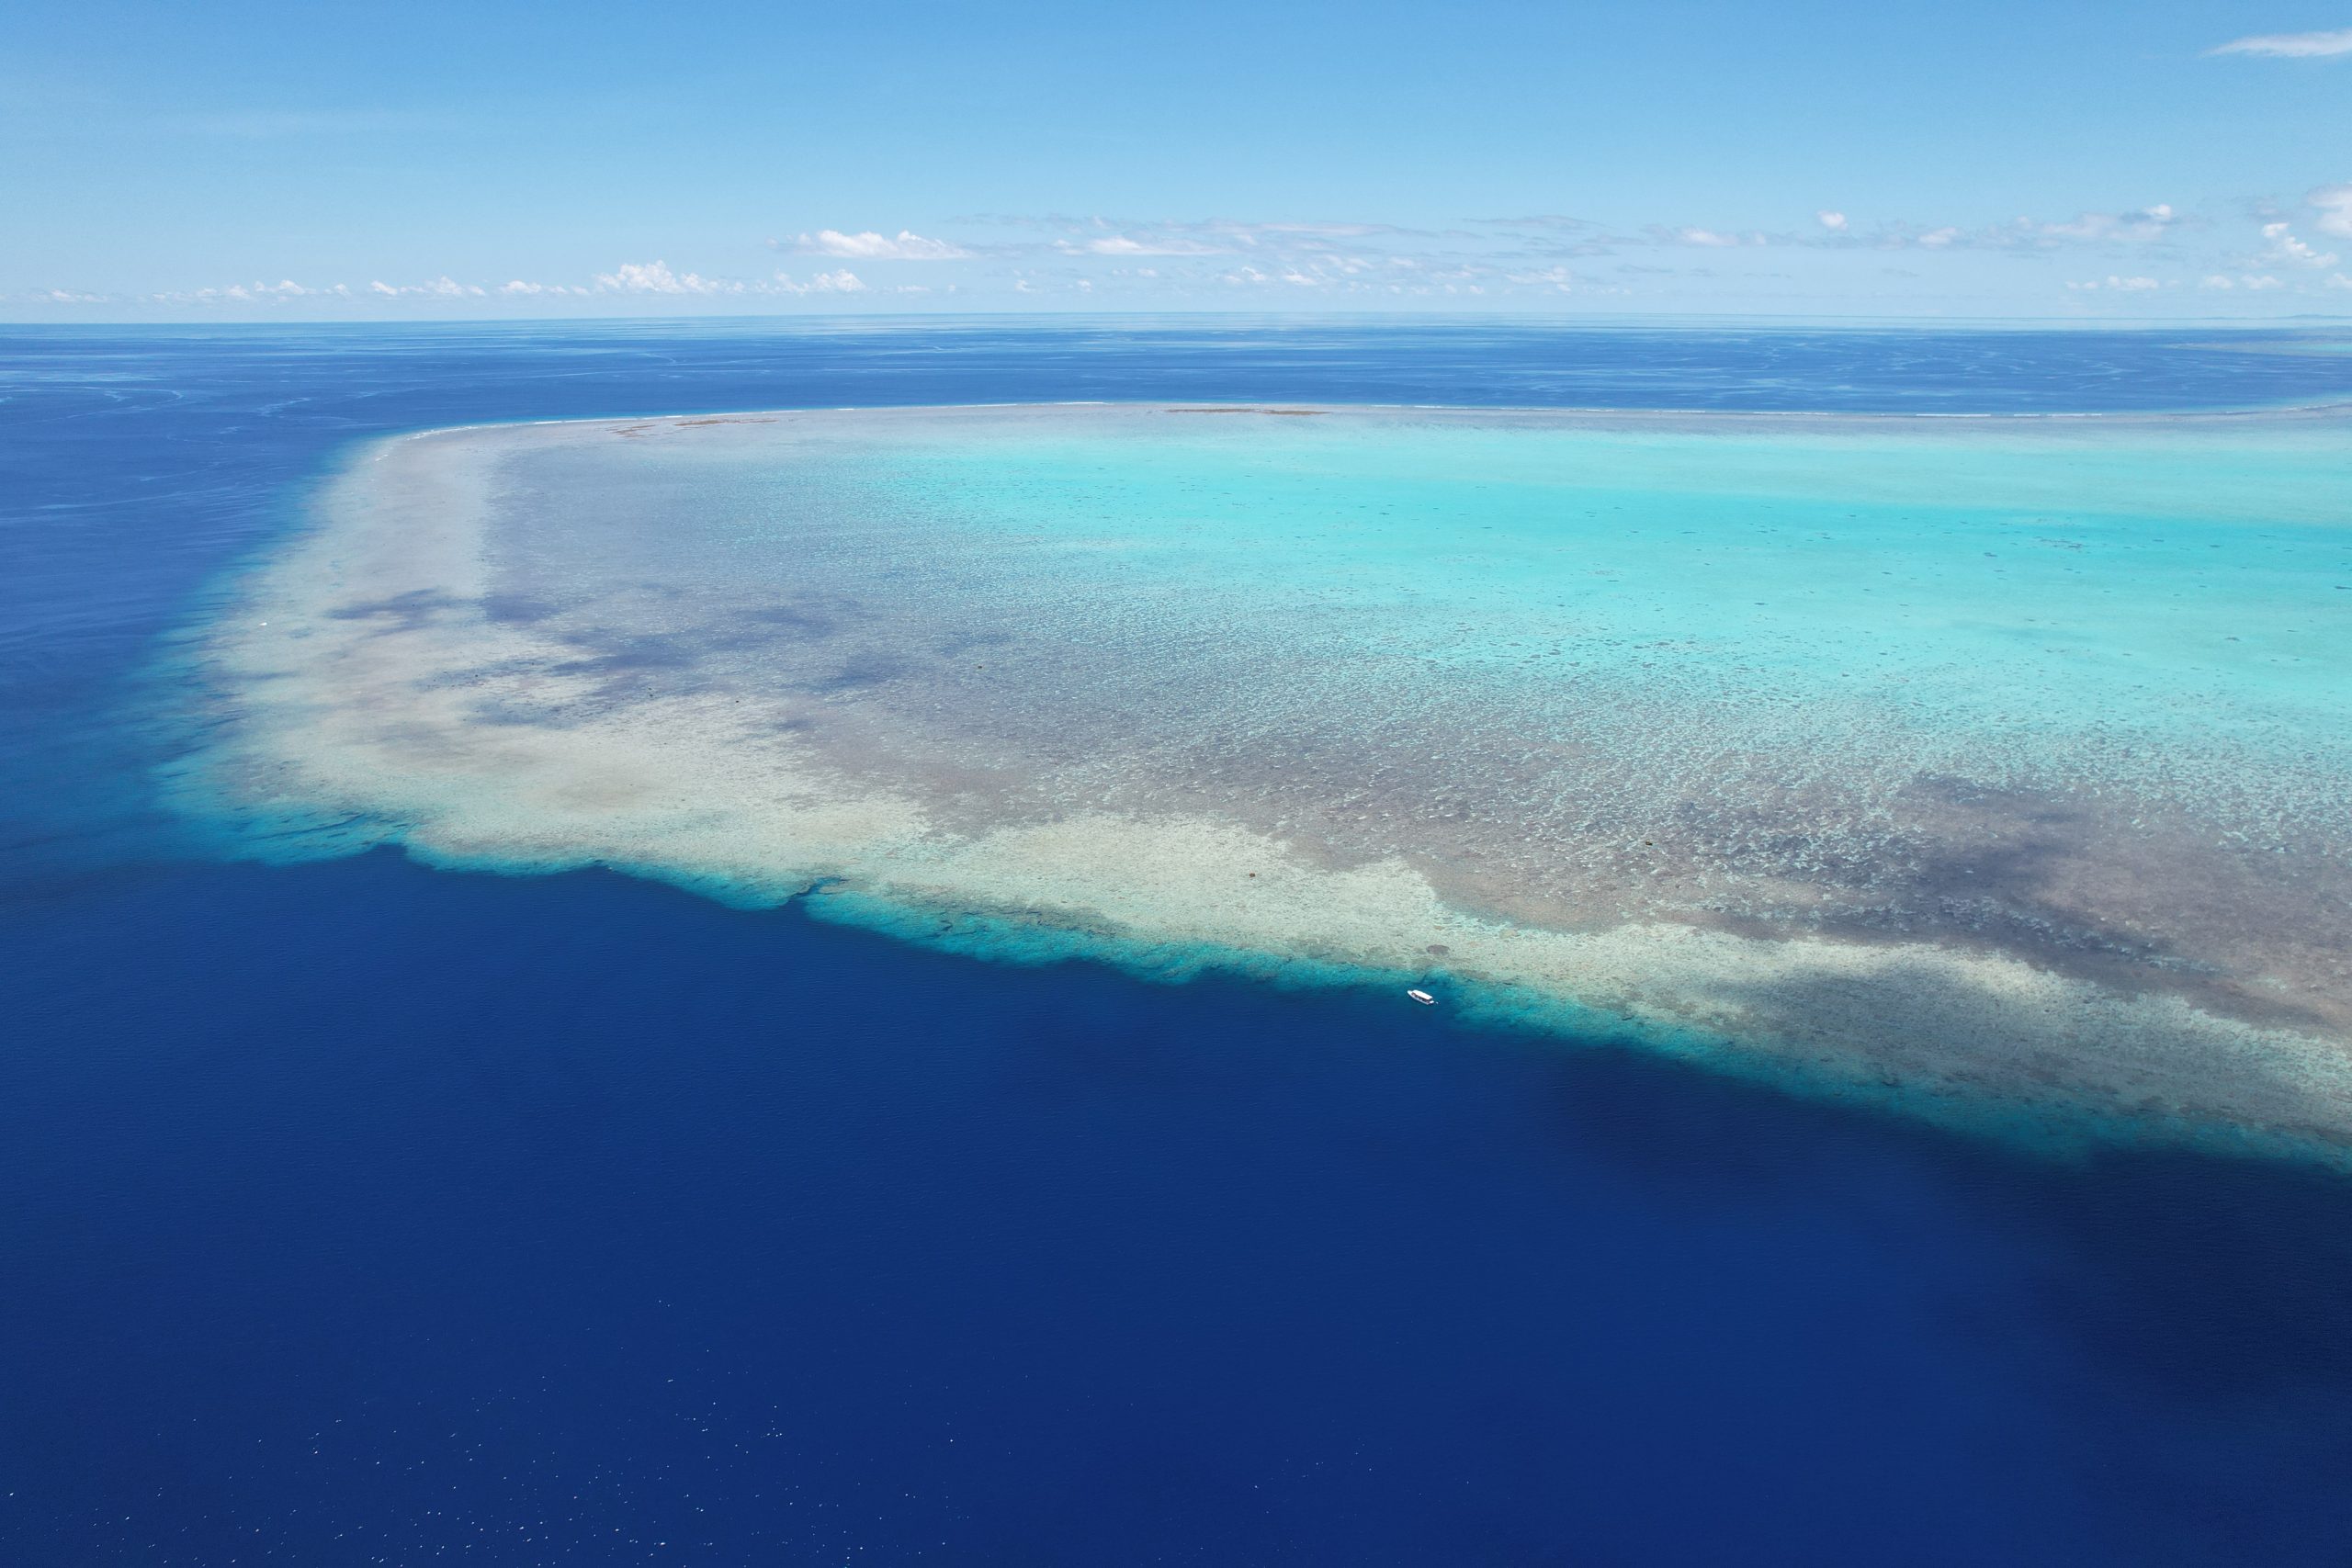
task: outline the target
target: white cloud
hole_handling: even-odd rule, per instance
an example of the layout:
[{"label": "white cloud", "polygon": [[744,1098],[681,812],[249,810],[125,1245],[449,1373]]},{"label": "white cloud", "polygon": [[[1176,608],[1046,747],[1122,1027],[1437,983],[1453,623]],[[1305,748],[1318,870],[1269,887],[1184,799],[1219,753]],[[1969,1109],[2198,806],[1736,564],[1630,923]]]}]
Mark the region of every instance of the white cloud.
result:
[{"label": "white cloud", "polygon": [[1124,233],[1088,240],[1080,245],[1058,241],[1056,247],[1069,254],[1088,254],[1114,256],[1203,256],[1225,254],[1225,248],[1178,236],[1158,235],[1138,239]]},{"label": "white cloud", "polygon": [[2021,225],[2027,233],[2052,241],[2105,242],[2118,240],[2147,241],[2161,238],[2183,220],[2169,204],[2157,204],[2139,210],[2119,214],[2086,212],[2070,220]]},{"label": "white cloud", "polygon": [[2240,279],[2242,286],[2247,289],[2256,291],[2283,288],[2282,281],[2274,276],[2265,275],[2246,275]]},{"label": "white cloud", "polygon": [[2209,55],[2243,55],[2271,58],[2320,58],[2352,54],[2352,28],[2325,31],[2250,36],[2224,43],[2207,51]]},{"label": "white cloud", "polygon": [[[2086,211],[2063,220],[2039,220],[2029,217],[1971,230],[1949,224],[1926,229],[1907,222],[1883,222],[1867,231],[1856,230],[1848,215],[1832,209],[1814,213],[1816,226],[1799,231],[1737,231],[1693,225],[1651,225],[1642,231],[1647,243],[1710,248],[1766,247],[1978,249],[2008,251],[2053,250],[2069,245],[2156,242],[2195,222],[2168,204],[2162,203],[2121,212]],[[1613,244],[1645,243],[1628,238],[1585,241],[1598,254]]]},{"label": "white cloud", "polygon": [[2307,194],[2306,202],[2321,213],[2315,224],[2322,231],[2352,239],[2352,182],[2319,187]]},{"label": "white cloud", "polygon": [[1135,259],[1257,255],[1267,266],[1315,264],[1339,255],[1341,243],[1398,237],[1429,238],[1424,232],[1380,223],[1296,220],[1247,221],[1223,218],[1193,220],[1119,220],[1099,216],[1080,220],[1063,217],[997,218],[988,221],[1058,230],[1047,247],[1064,256]]},{"label": "white cloud", "polygon": [[[282,303],[291,299],[319,298],[352,299],[354,291],[345,285],[306,287],[288,278],[275,283],[260,281],[185,290],[163,291],[141,297],[147,303],[214,306]],[[78,299],[96,299],[96,296],[83,296]]]},{"label": "white cloud", "polygon": [[594,279],[597,289],[609,292],[673,295],[714,295],[744,292],[742,284],[729,280],[706,278],[695,273],[675,274],[660,259],[648,264],[623,264],[614,273],[599,275]]},{"label": "white cloud", "polygon": [[2103,280],[2069,281],[2065,287],[2071,290],[2083,291],[2096,291],[2103,289],[2120,292],[2140,292],[2155,290],[2163,287],[2158,280],[2151,276],[2109,275]]},{"label": "white cloud", "polygon": [[2322,253],[2291,233],[2289,223],[2278,221],[2262,225],[2261,235],[2270,244],[2260,260],[2274,263],[2290,263],[2313,266],[2330,266],[2338,259],[2334,253]]},{"label": "white cloud", "polygon": [[1667,231],[1661,236],[1674,243],[1707,248],[1725,248],[1752,243],[1758,244],[1766,243],[1764,235],[1743,236],[1723,232],[1701,227],[1684,227]]},{"label": "white cloud", "polygon": [[2352,276],[2340,272],[2331,276],[2326,281],[2326,288],[2335,288],[2352,289]]},{"label": "white cloud", "polygon": [[868,286],[848,268],[842,268],[832,272],[814,275],[806,282],[796,281],[789,273],[779,272],[775,275],[775,287],[782,292],[797,295],[818,294],[850,294],[868,291]]},{"label": "white cloud", "polygon": [[1513,284],[1548,287],[1558,292],[1571,292],[1574,281],[1573,276],[1568,268],[1556,265],[1541,271],[1511,273],[1506,275],[1506,281]]},{"label": "white cloud", "polygon": [[828,229],[798,236],[792,246],[798,254],[824,255],[842,259],[917,261],[967,259],[971,253],[951,243],[924,237],[903,229],[894,237],[871,231],[851,233]]},{"label": "white cloud", "polygon": [[2042,220],[2022,216],[2007,222],[1970,230],[1950,224],[1925,229],[1903,222],[1885,222],[1868,231],[1855,231],[1841,213],[1826,212],[1815,214],[1824,231],[1799,236],[1754,236],[1748,243],[1838,247],[1863,244],[1883,248],[1978,249],[1999,251],[2046,251],[2076,244],[2094,245],[2161,242],[2197,221],[2165,203],[2121,212],[2086,211],[2066,220]]},{"label": "white cloud", "polygon": [[481,286],[459,284],[445,275],[423,284],[394,286],[377,279],[369,284],[369,292],[380,298],[401,298],[422,297],[454,299],[484,296],[486,291]]}]

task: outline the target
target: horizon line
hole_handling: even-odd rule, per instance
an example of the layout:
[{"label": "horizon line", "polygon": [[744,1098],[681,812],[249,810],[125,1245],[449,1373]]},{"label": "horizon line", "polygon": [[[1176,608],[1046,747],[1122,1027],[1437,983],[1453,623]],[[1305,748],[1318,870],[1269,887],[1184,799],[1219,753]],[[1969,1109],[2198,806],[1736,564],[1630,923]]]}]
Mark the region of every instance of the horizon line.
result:
[{"label": "horizon line", "polygon": [[753,324],[777,326],[931,324],[963,321],[1086,322],[1174,320],[1309,324],[1337,321],[1604,328],[1616,324],[1667,321],[1753,327],[1803,325],[1823,329],[1951,328],[1996,329],[2003,327],[2105,330],[2179,328],[2253,330],[2352,326],[2352,310],[2272,316],[2107,316],[1990,314],[1979,316],[1893,315],[1815,315],[1804,312],[1733,312],[1674,310],[1576,314],[1555,312],[1398,310],[1283,311],[1171,309],[1166,310],[1038,310],[790,313],[378,318],[315,317],[130,320],[87,318],[66,320],[0,317],[0,329],[279,329],[283,328],[414,329],[465,327],[513,328]]}]

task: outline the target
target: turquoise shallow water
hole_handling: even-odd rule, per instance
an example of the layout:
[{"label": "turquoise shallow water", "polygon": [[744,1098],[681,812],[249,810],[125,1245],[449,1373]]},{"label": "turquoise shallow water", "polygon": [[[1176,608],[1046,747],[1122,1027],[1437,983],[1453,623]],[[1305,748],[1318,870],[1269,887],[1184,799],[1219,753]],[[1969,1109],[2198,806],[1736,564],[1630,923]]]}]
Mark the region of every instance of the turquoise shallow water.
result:
[{"label": "turquoise shallow water", "polygon": [[[2130,734],[2199,750],[2221,741],[2272,747],[2282,760],[2342,752],[2352,546],[2340,496],[2352,492],[2352,444],[2342,423],[1981,427],[1922,435],[1881,427],[1790,432],[1768,421],[1708,430],[1348,418],[1166,420],[1141,435],[1125,418],[1073,439],[1052,426],[1089,419],[1075,410],[1040,431],[1033,419],[958,419],[953,439],[901,423],[906,436],[776,458],[767,448],[555,450],[527,460],[514,482],[561,497],[567,549],[551,561],[532,547],[527,505],[504,521],[521,591],[565,603],[647,584],[689,606],[714,588],[771,598],[868,592],[856,571],[877,565],[899,590],[966,595],[971,619],[1014,597],[1111,639],[1260,616],[1266,639],[1323,638],[1332,657],[1419,661],[1497,680],[1606,674],[1648,688],[1766,689],[1792,703],[1871,704],[1886,720],[2003,737]],[[633,509],[656,493],[657,528]]]},{"label": "turquoise shallow water", "polygon": [[[1852,680],[1912,687],[1867,696],[1927,725],[2092,731],[2141,728],[2194,745],[2265,734],[2287,756],[2344,745],[2352,560],[2343,495],[2352,494],[2352,437],[2341,421],[2275,427],[1983,428],[1929,435],[1854,424],[1818,431],[1768,421],[1676,428],[1448,420],[1226,417],[1217,428],[1023,439],[1000,432],[876,460],[871,486],[886,514],[931,513],[946,551],[1023,546],[1018,570],[1083,586],[1108,578],[1127,592],[1298,617],[1364,654],[1395,652],[1503,677],[1546,659],[1655,686],[1758,675],[1795,701],[1849,703]],[[801,513],[776,508],[766,529],[730,516],[753,572],[760,555],[791,571]]]}]

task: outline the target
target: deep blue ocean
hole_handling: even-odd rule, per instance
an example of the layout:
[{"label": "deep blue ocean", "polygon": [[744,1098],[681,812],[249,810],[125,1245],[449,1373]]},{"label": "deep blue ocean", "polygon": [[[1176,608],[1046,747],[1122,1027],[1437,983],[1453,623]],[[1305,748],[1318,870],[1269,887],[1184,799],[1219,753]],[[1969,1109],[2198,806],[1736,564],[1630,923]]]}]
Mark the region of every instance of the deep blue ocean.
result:
[{"label": "deep blue ocean", "polygon": [[1475,1033],[1383,995],[1283,993],[1226,979],[1160,987],[1083,964],[1017,970],[919,951],[784,909],[745,913],[605,872],[520,879],[424,870],[390,852],[277,869],[227,862],[158,808],[149,773],[185,739],[150,718],[147,675],[244,561],[297,522],[304,486],[354,440],[447,423],[784,407],[1137,398],[1962,412],[2198,410],[2352,400],[2352,355],[2322,333],[1578,330],[1483,324],[925,323],[0,330],[0,1564],[745,1563],[2342,1564],[2352,1562],[2352,1180],[2290,1167],[2151,1151],[2046,1158],[1723,1079],[1610,1046]]}]

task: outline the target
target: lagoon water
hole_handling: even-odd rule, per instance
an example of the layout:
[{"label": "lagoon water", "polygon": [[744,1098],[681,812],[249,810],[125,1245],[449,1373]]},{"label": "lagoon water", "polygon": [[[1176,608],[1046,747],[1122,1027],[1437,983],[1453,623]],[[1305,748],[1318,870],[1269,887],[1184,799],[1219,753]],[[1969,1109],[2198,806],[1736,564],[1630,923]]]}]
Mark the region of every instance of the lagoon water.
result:
[{"label": "lagoon water", "polygon": [[[2352,1528],[2352,1189],[2322,1160],[2228,1157],[2146,1138],[1984,1140],[1888,1111],[2041,1100],[2166,1133],[2181,1112],[2328,1134],[2341,999],[2346,442],[2332,416],[2352,370],[2319,334],[1801,333],[1130,324],[13,333],[6,343],[6,1006],[0,1543],[19,1562],[804,1561],[2335,1562]],[[1868,1010],[1949,1004],[1920,967],[2056,987],[2142,1075],[2051,1081],[1955,1041],[2014,1041],[2027,1008],[1894,1060],[1849,1018],[1791,1094],[1717,1071],[1759,1013],[1702,1043],[1594,989],[1594,943],[1637,922],[1717,945],[1901,956],[1861,978]],[[1080,813],[1283,839],[1279,918],[1215,897],[1115,905],[1103,867],[1151,863],[1148,842],[1046,831]],[[612,787],[616,743],[707,777],[744,737],[795,749],[794,830],[759,839],[741,793],[678,804]],[[354,482],[436,444],[493,452],[486,507],[413,510],[461,537],[368,528],[416,496]],[[1396,864],[1450,911],[1449,942],[1395,921]],[[1784,988],[1776,1028],[1830,1014],[1852,986]],[[1408,948],[1449,1005],[1398,1005]],[[1510,944],[1521,930],[1577,939],[1579,967]],[[1912,413],[2109,415],[2103,420],[1886,422]],[[1717,418],[1396,410],[1703,410]],[[993,851],[883,870],[941,838]],[[1295,953],[1268,932],[1333,921]]]}]

